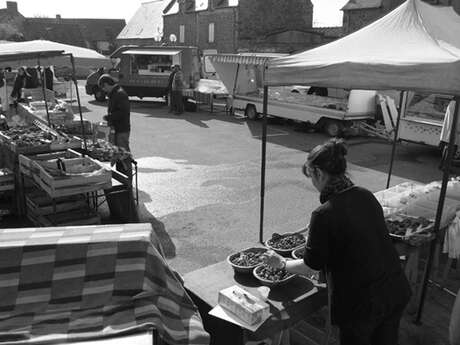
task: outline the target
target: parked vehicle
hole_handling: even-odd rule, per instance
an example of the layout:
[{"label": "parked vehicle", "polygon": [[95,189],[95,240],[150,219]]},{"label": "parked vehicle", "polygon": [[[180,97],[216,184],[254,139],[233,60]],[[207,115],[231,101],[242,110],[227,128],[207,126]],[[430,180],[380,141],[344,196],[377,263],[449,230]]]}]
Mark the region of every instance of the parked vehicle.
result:
[{"label": "parked vehicle", "polygon": [[[322,130],[331,136],[337,136],[353,126],[357,122],[361,121],[374,120],[376,108],[375,101],[376,91],[360,90],[348,90],[329,88],[307,87],[269,87],[268,115],[311,123],[318,129]],[[217,54],[209,57],[215,69],[232,97],[232,111],[241,110],[250,119],[257,119],[263,111],[263,73],[264,67],[268,60],[280,56],[280,54],[266,54],[249,53],[245,54]]]},{"label": "parked vehicle", "polygon": [[171,70],[171,66],[176,64],[180,65],[184,76],[185,89],[194,89],[201,76],[201,69],[200,58],[198,48],[185,46],[157,46],[153,47],[145,46],[122,46],[111,55],[111,59],[117,60],[113,69],[109,70],[100,69],[88,76],[86,84],[86,93],[94,96],[97,101],[103,101],[106,97],[105,93],[98,87],[97,82],[100,76],[104,73],[109,73],[118,80],[120,85],[125,89],[129,96],[136,96],[142,99],[144,97],[166,97],[169,77]]}]

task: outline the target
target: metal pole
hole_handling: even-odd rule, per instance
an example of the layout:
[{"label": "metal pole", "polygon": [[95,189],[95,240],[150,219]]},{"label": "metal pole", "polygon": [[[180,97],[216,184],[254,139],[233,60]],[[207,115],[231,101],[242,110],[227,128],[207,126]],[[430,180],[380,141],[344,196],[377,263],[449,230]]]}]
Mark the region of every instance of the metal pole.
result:
[{"label": "metal pole", "polygon": [[262,138],[262,151],[261,174],[261,188],[260,195],[261,199],[260,206],[260,227],[259,240],[263,245],[263,232],[264,210],[265,184],[266,157],[266,152],[267,130],[267,121],[268,99],[268,86],[264,86],[263,101],[263,115]]},{"label": "metal pole", "polygon": [[390,188],[390,184],[392,173],[394,161],[396,150],[396,146],[398,138],[400,124],[400,120],[406,109],[407,93],[408,92],[402,91],[401,91],[400,95],[399,110],[396,125],[394,129],[394,135],[391,154],[390,165],[387,180],[386,189]]},{"label": "metal pole", "polygon": [[76,89],[76,93],[78,104],[79,113],[80,117],[80,121],[82,137],[84,145],[85,153],[87,150],[87,145],[86,141],[84,125],[82,111],[81,106],[81,102],[79,94],[78,85],[76,78],[75,63],[74,56],[71,54],[69,54],[72,66],[72,80],[74,83]]},{"label": "metal pole", "polygon": [[38,56],[37,58],[38,70],[42,80],[42,91],[44,99],[45,105],[46,114],[47,118],[48,125],[51,129],[51,124],[48,106],[46,94],[45,83],[45,77],[44,68],[42,74],[42,69],[40,65],[40,57]]},{"label": "metal pole", "polygon": [[[457,127],[460,103],[460,97],[456,97],[455,100],[456,103],[451,125],[447,155],[446,161],[442,163],[443,174],[443,178],[438,204],[434,227],[434,233],[437,235],[439,231],[444,203],[445,199],[452,160],[454,156],[454,149],[457,133]],[[436,238],[431,243],[428,257],[424,272],[418,308],[415,321],[416,324],[420,324],[422,314],[427,290],[427,286],[432,264],[436,246]]]}]

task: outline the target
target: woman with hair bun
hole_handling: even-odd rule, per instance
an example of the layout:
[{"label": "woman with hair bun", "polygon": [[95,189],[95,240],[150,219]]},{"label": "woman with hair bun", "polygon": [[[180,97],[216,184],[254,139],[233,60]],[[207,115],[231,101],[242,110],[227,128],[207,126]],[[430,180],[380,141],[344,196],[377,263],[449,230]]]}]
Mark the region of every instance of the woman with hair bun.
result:
[{"label": "woman with hair bun", "polygon": [[311,215],[308,239],[303,260],[288,260],[270,251],[265,258],[266,264],[278,268],[285,268],[289,273],[306,274],[311,269],[325,271],[328,277],[328,286],[331,291],[331,311],[332,323],[340,327],[340,345],[397,345],[400,319],[411,295],[410,288],[399,261],[399,257],[392,243],[384,218],[382,207],[371,192],[355,185],[347,176],[346,147],[343,141],[338,139],[332,139],[316,147],[310,152],[302,170],[304,175],[311,180],[315,188],[319,191],[321,204]]}]

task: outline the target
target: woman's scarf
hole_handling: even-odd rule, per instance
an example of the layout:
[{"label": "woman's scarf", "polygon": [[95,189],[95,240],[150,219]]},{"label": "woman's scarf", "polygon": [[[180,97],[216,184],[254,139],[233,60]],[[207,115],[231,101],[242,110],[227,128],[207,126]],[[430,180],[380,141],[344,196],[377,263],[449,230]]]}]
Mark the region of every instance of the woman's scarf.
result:
[{"label": "woman's scarf", "polygon": [[331,177],[326,185],[323,189],[320,194],[320,201],[322,204],[328,201],[331,197],[344,191],[354,186],[353,182],[349,178],[344,175],[339,176],[335,176]]}]

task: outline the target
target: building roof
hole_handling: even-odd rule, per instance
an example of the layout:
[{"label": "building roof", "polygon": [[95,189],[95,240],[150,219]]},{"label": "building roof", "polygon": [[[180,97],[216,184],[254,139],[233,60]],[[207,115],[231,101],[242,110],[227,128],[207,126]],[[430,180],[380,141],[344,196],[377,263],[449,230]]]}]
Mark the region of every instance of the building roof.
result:
[{"label": "building roof", "polygon": [[343,27],[341,26],[337,26],[335,27],[315,27],[311,29],[313,31],[321,34],[325,37],[336,38],[342,37],[343,35]]},{"label": "building roof", "polygon": [[163,10],[169,2],[169,0],[157,0],[149,2],[142,3],[141,6],[119,34],[117,39],[151,39],[157,37],[161,37],[163,33]]},{"label": "building roof", "polygon": [[382,0],[349,0],[341,10],[343,11],[350,10],[368,9],[375,8],[380,8],[382,5]]},{"label": "building roof", "polygon": [[24,23],[24,36],[27,41],[41,39],[53,41],[71,45],[86,47],[85,39],[78,25],[74,24],[41,21],[31,20],[26,20]]},{"label": "building roof", "polygon": [[77,26],[86,41],[110,41],[115,39],[119,33],[124,27],[126,23],[124,19],[98,19],[76,18],[27,18],[26,21],[29,25],[34,26],[34,25],[38,26],[42,25],[44,26],[55,25],[62,28],[60,29],[66,30],[70,25]]}]

